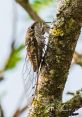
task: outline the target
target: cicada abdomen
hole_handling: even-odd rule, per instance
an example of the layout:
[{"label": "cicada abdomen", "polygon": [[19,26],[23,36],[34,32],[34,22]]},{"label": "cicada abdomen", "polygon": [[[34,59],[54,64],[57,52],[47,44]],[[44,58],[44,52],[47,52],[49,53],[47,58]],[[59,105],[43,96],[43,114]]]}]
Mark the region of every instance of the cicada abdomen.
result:
[{"label": "cicada abdomen", "polygon": [[26,35],[25,44],[27,52],[27,56],[28,56],[33,68],[33,69],[35,73],[37,69],[38,71],[38,45],[35,35],[34,26],[35,28],[36,23],[35,23],[30,27],[29,27],[27,32]]},{"label": "cicada abdomen", "polygon": [[28,56],[31,63],[33,67],[34,72],[38,71],[41,64],[41,63],[43,56],[44,51],[43,53],[43,51],[45,47],[45,36],[44,35],[46,31],[45,30],[45,24],[42,22],[35,22],[35,24],[34,22],[32,26],[28,28],[28,30],[26,34],[26,39],[25,44],[27,51],[27,56]]},{"label": "cicada abdomen", "polygon": [[42,66],[40,66],[42,63],[43,56],[45,45],[45,35],[44,37],[45,31],[44,27],[45,27],[44,23],[39,22],[39,24],[38,22],[35,26],[35,35],[38,45],[38,64],[39,68]]}]

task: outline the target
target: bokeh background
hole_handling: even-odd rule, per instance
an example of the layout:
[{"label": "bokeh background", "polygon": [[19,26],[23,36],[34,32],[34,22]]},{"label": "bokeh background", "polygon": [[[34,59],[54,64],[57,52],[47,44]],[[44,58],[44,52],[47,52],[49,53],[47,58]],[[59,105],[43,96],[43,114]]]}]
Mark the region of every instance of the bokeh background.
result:
[{"label": "bokeh background", "polygon": [[[26,31],[30,25],[34,22],[30,17],[28,13],[17,3],[16,4],[15,0],[4,0],[0,1],[0,117],[2,117],[1,114],[2,111],[4,116],[5,117],[15,117],[14,115],[19,108],[21,109],[25,107],[26,107],[27,101],[26,97],[25,96],[24,86],[23,79],[23,67],[25,63],[26,51],[24,45],[24,41]],[[30,0],[30,3],[32,7],[39,15],[39,16],[47,22],[52,22],[54,21],[57,7],[57,1],[55,0]],[[82,66],[81,66],[77,64],[72,64],[70,68],[67,82],[65,88],[63,96],[63,101],[66,101],[70,99],[72,97],[69,95],[67,95],[67,92],[74,92],[77,90],[82,89]],[[76,48],[76,52],[82,54],[82,34],[81,34],[78,40]],[[20,117],[27,117],[27,112],[25,108],[25,111],[21,112],[19,116]],[[79,110],[80,114],[78,117],[82,117],[82,109]]]}]

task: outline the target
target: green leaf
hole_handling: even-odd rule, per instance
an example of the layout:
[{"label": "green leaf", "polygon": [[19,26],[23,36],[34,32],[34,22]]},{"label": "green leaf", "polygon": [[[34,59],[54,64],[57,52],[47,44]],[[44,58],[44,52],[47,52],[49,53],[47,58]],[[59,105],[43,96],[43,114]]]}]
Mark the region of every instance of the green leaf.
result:
[{"label": "green leaf", "polygon": [[17,48],[13,48],[9,57],[7,61],[5,66],[5,70],[14,69],[12,68],[16,67],[17,64],[22,58],[20,54],[20,53],[24,47],[24,45],[21,45]]},{"label": "green leaf", "polygon": [[33,3],[31,3],[32,6],[35,11],[38,12],[42,7],[49,6],[49,5],[54,3],[56,1],[54,0],[34,0]]},{"label": "green leaf", "polygon": [[17,49],[16,47],[16,51],[20,52],[23,48],[24,50],[24,45],[20,45]]}]

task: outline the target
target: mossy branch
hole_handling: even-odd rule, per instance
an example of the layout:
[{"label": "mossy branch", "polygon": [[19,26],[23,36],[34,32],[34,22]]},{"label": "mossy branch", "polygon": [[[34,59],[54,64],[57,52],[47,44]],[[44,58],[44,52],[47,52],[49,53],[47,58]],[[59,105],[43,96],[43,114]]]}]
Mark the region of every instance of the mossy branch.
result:
[{"label": "mossy branch", "polygon": [[[33,101],[33,107],[34,109],[30,117],[64,117],[63,113],[64,115],[65,113],[65,117],[69,117],[69,113],[67,112],[62,113],[62,95],[65,85],[69,71],[73,54],[74,53],[78,38],[79,38],[81,28],[82,16],[82,0],[61,0],[60,3],[59,9],[58,10],[56,22],[53,22],[53,27],[50,31],[48,49],[47,47],[47,51],[44,62],[45,62],[43,66],[42,65],[41,75],[39,81],[38,90],[37,95]],[[78,107],[78,104],[81,105],[81,99],[79,95],[77,95],[77,99],[76,96],[71,100],[68,102],[64,103],[64,105],[71,109],[70,114],[71,114],[80,107]],[[75,99],[75,97],[77,102],[74,106],[74,102]]]}]

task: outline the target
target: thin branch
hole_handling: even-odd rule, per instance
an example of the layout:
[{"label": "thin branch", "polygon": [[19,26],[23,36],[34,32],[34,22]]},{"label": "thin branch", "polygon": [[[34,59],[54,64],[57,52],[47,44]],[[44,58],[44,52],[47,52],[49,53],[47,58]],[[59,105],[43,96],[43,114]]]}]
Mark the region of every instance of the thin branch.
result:
[{"label": "thin branch", "polygon": [[80,54],[76,52],[75,52],[73,56],[72,64],[80,64],[78,65],[82,66],[82,54]]},{"label": "thin branch", "polygon": [[65,103],[64,104],[64,108],[70,111],[70,115],[72,115],[72,113],[76,111],[82,107],[82,98],[79,92],[74,96],[74,97]]},{"label": "thin branch", "polygon": [[0,106],[0,117],[4,117],[4,112],[1,105]]},{"label": "thin branch", "polygon": [[16,2],[20,4],[30,16],[34,21],[43,21],[38,15],[35,11],[34,11],[29,3],[29,1],[23,0],[16,0]]},{"label": "thin branch", "polygon": [[13,117],[17,117],[23,113],[25,111],[27,111],[25,110],[29,107],[27,105],[21,109],[18,108],[14,114]]}]

